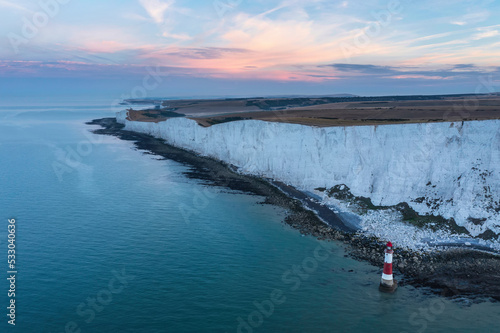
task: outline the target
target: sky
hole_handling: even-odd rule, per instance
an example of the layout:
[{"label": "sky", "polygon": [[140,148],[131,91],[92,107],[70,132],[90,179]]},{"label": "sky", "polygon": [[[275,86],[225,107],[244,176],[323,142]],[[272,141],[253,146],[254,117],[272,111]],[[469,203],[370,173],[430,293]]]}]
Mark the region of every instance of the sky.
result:
[{"label": "sky", "polygon": [[361,1],[309,0],[109,0],[105,1],[89,0],[0,0],[0,98],[28,93],[50,95],[77,93],[83,95],[97,93],[123,97],[214,96],[250,96],[306,94],[319,95],[348,93],[360,95],[395,95],[461,93],[488,93],[500,91],[500,1],[444,0],[365,0]]}]

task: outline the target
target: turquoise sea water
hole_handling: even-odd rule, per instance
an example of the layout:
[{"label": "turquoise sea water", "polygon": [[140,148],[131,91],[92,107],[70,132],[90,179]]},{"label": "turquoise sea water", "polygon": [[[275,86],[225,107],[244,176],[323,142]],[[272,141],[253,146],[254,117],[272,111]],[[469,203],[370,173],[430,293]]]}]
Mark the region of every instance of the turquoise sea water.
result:
[{"label": "turquoise sea water", "polygon": [[[184,176],[185,166],[134,150],[132,143],[89,133],[84,121],[112,115],[110,107],[104,103],[76,103],[64,105],[22,106],[0,106],[0,276],[1,332],[349,332],[497,332],[500,315],[500,305],[488,302],[472,304],[466,300],[453,301],[433,295],[426,290],[403,285],[394,295],[379,294],[377,287],[382,269],[346,257],[342,244],[321,242],[311,237],[305,237],[281,223],[284,213],[281,209],[259,203],[262,198],[208,186]],[[10,218],[16,218],[16,327],[7,324],[7,225]]]}]

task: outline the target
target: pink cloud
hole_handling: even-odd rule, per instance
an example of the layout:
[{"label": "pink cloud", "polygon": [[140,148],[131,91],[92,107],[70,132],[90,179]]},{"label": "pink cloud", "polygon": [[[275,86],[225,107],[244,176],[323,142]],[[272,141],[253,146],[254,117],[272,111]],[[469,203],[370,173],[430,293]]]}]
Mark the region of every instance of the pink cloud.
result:
[{"label": "pink cloud", "polygon": [[386,78],[397,79],[416,79],[435,80],[447,80],[451,78],[449,78],[438,76],[418,75],[413,74],[411,75],[403,75],[390,76]]},{"label": "pink cloud", "polygon": [[121,51],[128,50],[135,47],[133,45],[111,40],[105,40],[101,41],[93,41],[87,42],[84,46],[77,48],[80,50],[91,53],[108,53],[112,54]]}]

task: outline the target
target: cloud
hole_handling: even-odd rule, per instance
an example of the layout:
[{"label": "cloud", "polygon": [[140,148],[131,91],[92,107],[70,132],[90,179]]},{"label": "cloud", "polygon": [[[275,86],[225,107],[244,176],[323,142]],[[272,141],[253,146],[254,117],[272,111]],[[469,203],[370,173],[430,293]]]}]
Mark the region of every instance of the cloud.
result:
[{"label": "cloud", "polygon": [[462,26],[467,25],[471,25],[479,23],[487,20],[490,16],[490,12],[486,10],[481,11],[473,12],[462,16],[450,22],[452,24]]},{"label": "cloud", "polygon": [[357,64],[353,64],[335,63],[337,64],[326,65],[336,69],[343,72],[356,72],[368,74],[387,74],[395,72],[391,67],[387,66],[367,65]]},{"label": "cloud", "polygon": [[122,15],[123,17],[124,18],[128,20],[139,21],[147,21],[150,19],[146,17],[138,14],[136,13],[127,12]]},{"label": "cloud", "polygon": [[333,16],[328,21],[314,20],[304,16],[298,17],[291,17],[285,14],[273,19],[262,16],[252,16],[243,13],[233,16],[220,31],[220,38],[225,41],[224,46],[232,48],[252,50],[253,54],[247,54],[248,63],[242,65],[255,65],[261,68],[265,67],[320,63],[327,62],[337,58],[342,58],[342,53],[338,46],[340,40],[344,34],[337,29],[338,23]]},{"label": "cloud", "polygon": [[139,0],[140,4],[143,6],[146,11],[156,23],[160,24],[164,22],[164,17],[165,13],[173,4],[175,0]]},{"label": "cloud", "polygon": [[[139,0],[140,3],[149,15],[158,26],[158,30],[157,36],[161,36],[165,38],[172,39],[183,42],[192,40],[193,38],[187,31],[194,26],[199,27],[200,22],[192,23],[194,22],[186,20],[193,15],[191,9],[184,7],[175,6],[175,0]],[[136,21],[140,19],[140,17],[135,17]],[[180,14],[182,18],[177,17]]]},{"label": "cloud", "polygon": [[453,34],[453,32],[443,32],[445,33],[440,33],[426,36],[415,38],[412,40],[412,44],[413,43],[430,40],[434,39],[447,37]]},{"label": "cloud", "polygon": [[87,52],[94,53],[115,53],[121,51],[129,50],[135,46],[133,45],[124,43],[112,40],[102,40],[98,41],[91,41],[85,44],[85,46],[81,49]]},{"label": "cloud", "polygon": [[388,78],[393,79],[412,79],[431,80],[439,80],[448,79],[445,77],[439,76],[425,75],[412,74],[408,75],[398,75],[390,77]]},{"label": "cloud", "polygon": [[455,69],[471,69],[475,67],[475,65],[471,64],[457,64],[452,67]]},{"label": "cloud", "polygon": [[178,40],[185,41],[192,40],[192,37],[186,34],[177,34],[166,31],[165,30],[162,34],[162,36],[166,38],[170,38]]},{"label": "cloud", "polygon": [[227,54],[236,53],[244,53],[251,52],[245,49],[229,48],[224,48],[208,47],[206,48],[184,48],[178,51],[174,52],[166,53],[169,55],[173,55],[178,56],[183,58],[194,59],[219,59],[224,58]]},{"label": "cloud", "polygon": [[[279,0],[272,2],[260,0],[256,2],[221,0],[225,3],[239,3],[221,19],[214,10],[212,1],[138,0],[131,6],[125,4],[116,16],[104,14],[113,9],[112,4],[96,16],[94,7],[74,2],[76,15],[88,15],[89,21],[73,20],[70,13],[48,24],[38,38],[32,39],[19,59],[47,61],[46,65],[17,67],[25,73],[42,68],[48,73],[48,68],[61,72],[67,70],[76,73],[85,66],[59,63],[59,60],[84,60],[96,64],[115,64],[129,71],[134,66],[155,65],[167,65],[182,72],[206,77],[255,78],[285,80],[293,77],[297,80],[351,78],[410,78],[415,79],[452,77],[456,78],[480,72],[486,66],[498,63],[500,26],[480,27],[488,25],[497,9],[494,5],[469,7],[470,1],[443,0],[454,4],[446,6],[441,3],[430,6],[428,2],[413,6],[402,21],[391,20],[377,29],[370,29],[374,23],[373,13],[384,10],[378,1],[370,0],[362,4],[347,0],[332,1],[324,0]],[[22,6],[30,6],[30,1],[0,0],[0,8],[7,7],[2,13],[13,29],[20,29],[18,19],[8,18]],[[13,55],[6,53],[8,40],[4,38],[0,43],[0,58],[16,60]],[[350,56],[343,50],[343,44],[352,47]],[[450,20],[464,28],[449,25]],[[485,24],[474,24],[489,19]],[[106,71],[116,71],[107,66]],[[16,66],[11,65],[12,74]]]},{"label": "cloud", "polygon": [[[481,39],[494,37],[500,35],[500,32],[497,30],[488,30],[476,34],[471,38],[474,40],[479,40]],[[480,30],[479,28],[478,30]]]},{"label": "cloud", "polygon": [[428,67],[402,66],[381,66],[369,64],[351,64],[337,63],[319,67],[324,68],[332,67],[339,78],[347,78],[360,77],[364,79],[368,77],[371,79],[379,78],[380,79],[424,79],[432,80],[457,79],[470,78],[474,79],[486,73],[499,72],[498,68],[484,67],[478,67],[472,64],[460,64],[443,66],[433,69]]},{"label": "cloud", "polygon": [[29,12],[33,12],[14,2],[4,0],[0,0],[0,7],[15,9],[22,11]]},{"label": "cloud", "polygon": [[[459,83],[468,86],[471,92],[477,85],[478,78],[489,76],[496,77],[500,76],[500,67],[480,67],[469,64],[461,64],[442,66],[438,68],[432,68],[424,66],[380,66],[372,64],[346,64],[338,63],[320,66],[297,66],[293,68],[276,69],[247,65],[240,68],[226,70],[219,67],[196,67],[188,61],[189,66],[183,67],[179,65],[154,67],[158,72],[166,73],[174,80],[185,78],[191,80],[206,79],[279,81],[284,82],[311,82],[324,83],[336,81],[346,86],[351,85],[360,85],[376,87],[388,86],[392,89],[400,85],[413,84],[415,89],[430,85],[437,84],[441,81],[451,84]],[[121,78],[126,77],[130,79],[142,78],[150,70],[148,65],[137,65],[107,64],[77,61],[37,62],[29,61],[0,61],[0,77],[42,77],[46,75],[63,78],[69,75],[73,78]],[[248,54],[245,50],[201,50],[188,50],[192,52],[201,52],[200,57],[205,58],[212,52],[224,54],[229,53],[240,54]],[[213,61],[213,59],[194,59],[199,63],[207,65],[202,61]],[[179,49],[179,54],[189,51]],[[228,62],[223,57],[219,62]]]}]

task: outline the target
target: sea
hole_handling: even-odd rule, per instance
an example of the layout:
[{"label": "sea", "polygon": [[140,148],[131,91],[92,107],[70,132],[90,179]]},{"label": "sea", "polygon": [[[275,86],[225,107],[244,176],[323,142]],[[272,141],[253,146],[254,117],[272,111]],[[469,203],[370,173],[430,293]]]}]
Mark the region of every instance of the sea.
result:
[{"label": "sea", "polygon": [[[500,304],[487,300],[453,299],[442,297],[429,289],[402,284],[394,294],[380,293],[378,289],[383,263],[377,267],[348,257],[348,249],[343,243],[322,241],[303,235],[283,223],[286,213],[283,209],[262,203],[263,198],[215,186],[185,176],[190,167],[136,149],[132,142],[90,133],[98,127],[84,124],[93,119],[112,116],[120,107],[102,99],[69,100],[31,103],[0,101],[0,290],[0,332],[106,333],[115,332],[389,332],[498,332]],[[16,262],[9,268],[8,259]]]}]

